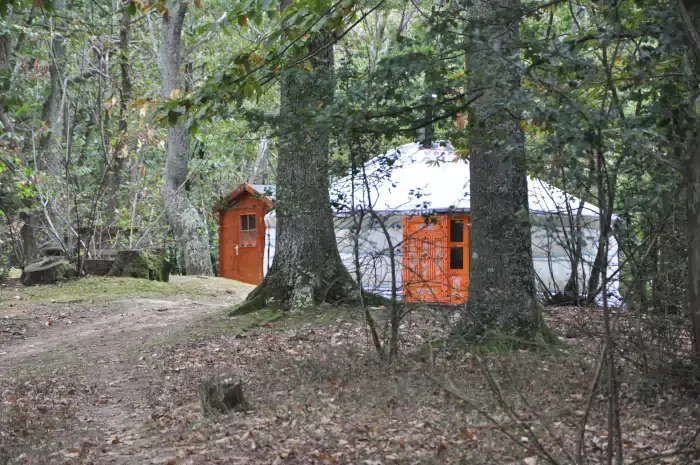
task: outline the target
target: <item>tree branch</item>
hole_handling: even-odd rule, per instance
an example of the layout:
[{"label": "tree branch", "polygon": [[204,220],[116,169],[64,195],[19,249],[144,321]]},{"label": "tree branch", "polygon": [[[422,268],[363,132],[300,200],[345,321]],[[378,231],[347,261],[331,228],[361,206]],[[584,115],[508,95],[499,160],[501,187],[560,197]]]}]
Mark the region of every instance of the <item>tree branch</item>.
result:
[{"label": "tree branch", "polygon": [[700,59],[700,34],[693,24],[693,20],[683,0],[677,0],[679,14],[686,30],[686,32],[691,40],[695,55]]},{"label": "tree branch", "polygon": [[109,78],[109,77],[95,68],[91,68],[84,71],[78,75],[69,77],[65,79],[65,86],[70,85],[76,84],[80,84],[92,77],[99,74],[104,77]]}]

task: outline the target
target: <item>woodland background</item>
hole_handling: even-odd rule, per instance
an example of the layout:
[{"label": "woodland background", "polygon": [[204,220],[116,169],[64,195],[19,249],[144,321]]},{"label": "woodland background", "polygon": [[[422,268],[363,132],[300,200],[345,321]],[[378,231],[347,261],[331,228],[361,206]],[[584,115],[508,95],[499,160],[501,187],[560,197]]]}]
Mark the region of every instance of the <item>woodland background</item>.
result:
[{"label": "woodland background", "polygon": [[[450,140],[472,166],[473,238],[479,251],[498,250],[499,242],[522,252],[505,261],[487,255],[470,273],[470,306],[483,320],[457,326],[462,336],[482,335],[488,326],[507,330],[539,326],[538,303],[533,300],[527,222],[514,214],[523,209],[523,181],[527,172],[600,207],[602,233],[592,275],[583,283],[575,275],[561,292],[573,305],[591,305],[612,276],[605,273],[607,242],[613,236],[620,246],[619,278],[624,309],[610,309],[603,290],[603,309],[599,312],[601,354],[588,369],[595,368],[585,418],[596,394],[603,396],[608,413],[607,462],[622,463],[625,444],[620,423],[620,365],[655,374],[679,373],[684,393],[697,383],[697,356],[700,346],[700,7],[690,0],[423,1],[419,0],[238,2],[183,0],[131,1],[3,0],[0,24],[0,272],[32,263],[46,247],[60,249],[80,267],[81,260],[117,248],[167,247],[172,264],[184,275],[212,275],[216,272],[217,218],[213,208],[241,181],[277,183],[279,195],[278,215],[297,220],[279,249],[285,251],[267,283],[249,295],[247,305],[259,304],[271,291],[291,307],[320,303],[318,284],[341,277],[340,284],[352,281],[340,271],[329,219],[328,183],[379,153],[411,140]],[[387,334],[389,359],[397,355],[401,318],[394,299]],[[579,211],[567,212],[569,260],[576,269]],[[297,264],[314,278],[300,284],[290,264]],[[486,272],[496,262],[498,279],[490,283]],[[484,293],[495,281],[504,292]],[[541,303],[552,304],[555,296],[543,294]],[[500,392],[486,371],[489,390]],[[331,296],[347,293],[340,285]]]}]

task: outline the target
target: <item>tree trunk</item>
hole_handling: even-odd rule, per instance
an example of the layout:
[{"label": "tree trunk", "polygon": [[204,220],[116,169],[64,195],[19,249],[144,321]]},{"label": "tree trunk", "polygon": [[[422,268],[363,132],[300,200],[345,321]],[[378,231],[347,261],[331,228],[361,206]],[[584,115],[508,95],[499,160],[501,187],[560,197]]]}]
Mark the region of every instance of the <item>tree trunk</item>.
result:
[{"label": "tree trunk", "polygon": [[[689,158],[688,169],[687,198],[687,217],[688,267],[688,304],[691,317],[691,328],[693,347],[693,353],[696,363],[700,364],[700,145],[700,122],[695,120],[695,126],[690,129],[686,138],[687,154]],[[700,63],[700,6],[689,0],[677,0],[678,11],[684,25],[689,44],[695,55],[696,62]],[[693,101],[700,96],[694,95]]]},{"label": "tree trunk", "polygon": [[689,177],[687,191],[687,230],[688,252],[688,302],[691,319],[693,350],[694,355],[698,363],[700,363],[700,144],[700,127],[687,142],[690,157],[689,164]]},{"label": "tree trunk", "polygon": [[279,152],[277,178],[276,207],[277,229],[276,250],[271,268],[263,281],[250,295],[239,311],[251,311],[261,307],[271,299],[281,307],[296,310],[310,307],[324,300],[335,301],[342,299],[354,292],[355,284],[342,263],[337,247],[329,196],[328,162],[329,148],[329,128],[315,117],[333,98],[334,86],[332,36],[322,31],[308,43],[311,56],[308,62],[310,70],[302,65],[286,71],[282,78]]},{"label": "tree trunk", "polygon": [[42,158],[37,170],[46,168],[54,175],[62,174],[63,157],[62,142],[65,129],[66,117],[68,113],[64,98],[65,61],[66,49],[63,37],[55,29],[54,19],[67,9],[67,0],[57,0],[52,3],[57,14],[51,15],[51,36],[49,64],[50,90],[42,109],[42,120],[51,130],[39,140],[42,151]]},{"label": "tree trunk", "polygon": [[25,266],[35,262],[39,254],[36,239],[37,220],[35,212],[21,212],[20,217],[24,222],[24,223],[20,230],[20,235],[22,240],[23,258],[23,265]]},{"label": "tree trunk", "polygon": [[269,159],[269,142],[266,137],[262,137],[259,143],[256,158],[250,175],[248,178],[248,183],[253,184],[267,184],[269,181],[268,169]]},{"label": "tree trunk", "polygon": [[[184,186],[187,178],[189,155],[189,133],[182,123],[178,123],[168,128],[167,139],[167,157],[164,172],[164,181],[162,189],[162,195],[165,205],[167,218],[184,253],[185,259],[185,270],[188,275],[212,275],[213,271],[208,241],[205,234],[203,220],[188,198]],[[161,31],[161,43],[159,57],[159,66],[163,97],[168,99],[175,89],[182,89],[181,74],[181,34],[186,8],[185,0],[169,0],[166,4],[166,12],[163,16]]]},{"label": "tree trunk", "polygon": [[[608,192],[609,195],[604,195],[603,188],[606,184],[606,175],[604,155],[601,148],[597,148],[596,153],[594,167],[590,175],[595,177],[597,185],[597,191],[600,215],[599,220],[599,227],[598,246],[596,256],[592,265],[588,285],[586,300],[588,304],[593,304],[598,296],[601,292],[608,292],[601,285],[603,278],[603,274],[607,273],[607,268],[608,258],[607,254],[609,239],[612,228],[612,213],[614,201],[614,192]],[[614,181],[610,185],[617,185]]]},{"label": "tree trunk", "polygon": [[[5,78],[0,85],[0,122],[5,133],[15,136],[15,130],[11,115],[7,111],[5,107],[5,101],[11,97],[12,90],[11,86],[14,63],[14,49],[13,38],[10,32],[0,33],[0,71],[5,74]],[[26,210],[20,211],[18,216],[24,223],[20,230],[20,236],[22,244],[22,265],[25,266],[34,262],[38,256],[38,248],[35,235],[38,224],[36,216],[36,212],[30,210],[33,203],[31,199],[24,198],[20,202]]]},{"label": "tree trunk", "polygon": [[520,0],[474,0],[468,8],[467,35],[467,54],[468,92],[471,98],[481,93],[470,110],[470,169],[471,215],[468,308],[458,330],[468,339],[473,339],[491,330],[531,337],[540,327],[539,309],[536,298],[531,244],[524,137],[518,113],[514,108],[513,102],[520,90],[520,73],[517,63],[512,62],[513,46],[519,39]]},{"label": "tree trunk", "polygon": [[131,20],[129,13],[129,3],[122,5],[119,34],[119,58],[121,87],[120,92],[120,116],[118,126],[117,143],[111,159],[106,182],[107,214],[107,224],[111,223],[119,204],[119,198],[124,164],[128,157],[128,107],[131,102],[133,93],[130,72],[129,52]]}]

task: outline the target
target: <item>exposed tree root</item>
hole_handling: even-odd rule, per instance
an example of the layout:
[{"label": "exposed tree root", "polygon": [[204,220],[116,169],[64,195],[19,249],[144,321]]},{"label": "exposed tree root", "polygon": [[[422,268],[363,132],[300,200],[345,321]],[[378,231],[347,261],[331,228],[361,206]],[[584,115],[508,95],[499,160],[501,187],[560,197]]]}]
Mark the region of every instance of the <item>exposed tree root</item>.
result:
[{"label": "exposed tree root", "polygon": [[282,310],[302,311],[309,308],[313,308],[323,302],[334,303],[356,304],[360,299],[356,285],[345,268],[341,265],[336,271],[335,276],[331,280],[311,279],[306,276],[298,275],[293,277],[281,271],[274,272],[274,267],[261,283],[251,292],[243,303],[229,312],[231,316],[244,315],[268,308],[276,308]]}]

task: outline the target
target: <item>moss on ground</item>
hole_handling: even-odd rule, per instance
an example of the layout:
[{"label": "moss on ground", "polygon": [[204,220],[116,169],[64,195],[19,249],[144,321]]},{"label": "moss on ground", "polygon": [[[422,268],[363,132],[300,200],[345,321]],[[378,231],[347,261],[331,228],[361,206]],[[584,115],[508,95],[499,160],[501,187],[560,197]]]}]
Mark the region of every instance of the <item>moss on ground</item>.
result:
[{"label": "moss on ground", "polygon": [[[352,307],[324,307],[315,308],[304,312],[286,312],[268,308],[251,313],[234,316],[230,316],[231,309],[224,309],[195,322],[184,331],[187,335],[176,335],[173,340],[189,340],[190,336],[195,338],[202,337],[210,338],[225,335],[243,335],[248,332],[254,330],[274,332],[292,331],[307,325],[339,325],[343,323],[364,318],[364,309]],[[379,311],[372,311],[375,319],[382,317]]]},{"label": "moss on ground", "polygon": [[[77,302],[92,300],[112,300],[130,297],[149,297],[181,295],[199,296],[213,294],[219,294],[225,291],[224,286],[203,287],[202,281],[195,278],[187,280],[173,280],[169,283],[164,282],[133,278],[109,277],[91,276],[54,285],[48,285],[19,288],[15,290],[24,300],[37,301],[54,301],[62,303]],[[210,278],[213,282],[224,278]]]}]

